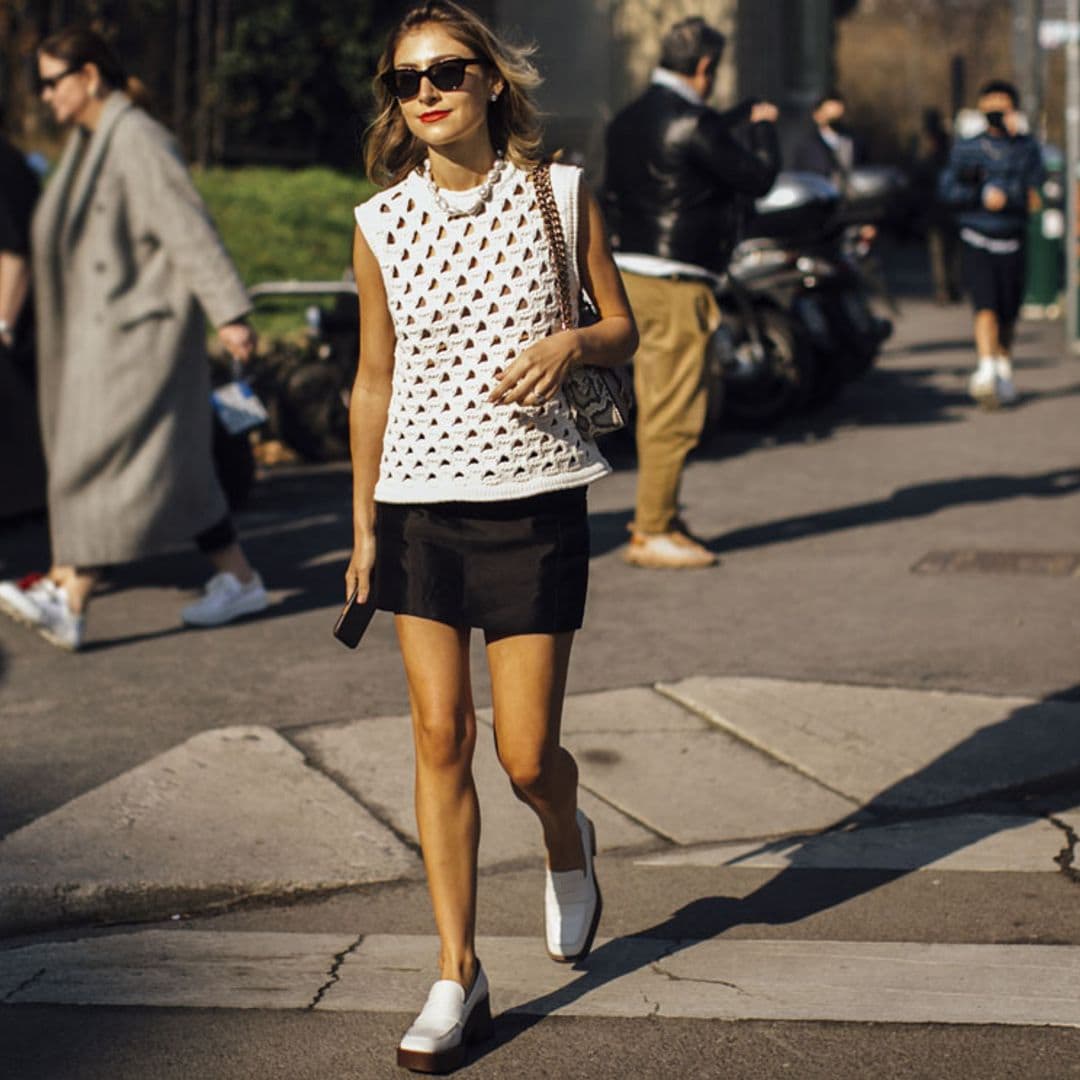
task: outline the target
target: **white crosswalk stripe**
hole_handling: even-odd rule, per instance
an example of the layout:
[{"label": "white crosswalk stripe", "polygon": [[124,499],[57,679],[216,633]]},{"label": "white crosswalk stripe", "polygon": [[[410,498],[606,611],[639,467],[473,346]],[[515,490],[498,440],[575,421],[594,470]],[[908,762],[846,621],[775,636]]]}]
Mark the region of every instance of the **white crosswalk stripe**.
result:
[{"label": "white crosswalk stripe", "polygon": [[[539,940],[518,937],[480,938],[478,949],[492,984],[493,1003],[499,1011],[586,1017],[673,1017],[776,1020],[1080,1026],[1080,947],[848,942],[719,940],[678,942],[639,938],[600,942],[583,971],[549,963]],[[356,940],[337,934],[207,932],[152,930],[13,948],[0,953],[0,1000],[8,1003],[355,1011],[409,1013],[427,992],[438,940],[422,935],[372,935]]]}]

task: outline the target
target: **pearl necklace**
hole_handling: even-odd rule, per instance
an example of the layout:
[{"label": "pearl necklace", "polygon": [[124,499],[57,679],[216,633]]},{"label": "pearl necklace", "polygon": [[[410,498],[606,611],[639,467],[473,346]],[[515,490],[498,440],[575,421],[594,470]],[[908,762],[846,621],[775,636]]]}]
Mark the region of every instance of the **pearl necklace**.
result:
[{"label": "pearl necklace", "polygon": [[502,173],[505,163],[501,152],[496,155],[495,160],[479,190],[475,202],[466,207],[455,207],[445,198],[435,182],[431,172],[430,158],[424,160],[421,171],[436,204],[450,219],[478,214],[490,198],[492,192]]}]

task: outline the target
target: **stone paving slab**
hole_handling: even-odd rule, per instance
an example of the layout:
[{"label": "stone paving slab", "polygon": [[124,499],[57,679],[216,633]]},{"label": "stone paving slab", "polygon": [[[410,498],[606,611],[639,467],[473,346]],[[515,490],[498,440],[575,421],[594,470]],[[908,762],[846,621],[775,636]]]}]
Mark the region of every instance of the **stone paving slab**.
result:
[{"label": "stone paving slab", "polygon": [[[584,1017],[685,1017],[701,1019],[1080,1026],[1080,947],[754,940],[671,941],[637,938],[599,941],[584,970],[550,963],[538,938],[481,937],[477,943],[491,982],[493,1011]],[[430,987],[439,943],[434,936],[370,935],[357,944],[340,935],[152,930],[0,951],[0,999],[11,1005],[32,1003],[210,1008],[248,1008],[415,1013]]]},{"label": "stone paving slab", "polygon": [[913,821],[825,834],[804,840],[766,843],[728,843],[646,856],[636,860],[636,865],[659,867],[743,867],[769,869],[871,870],[1060,873],[1061,867],[1055,860],[1069,843],[1064,831],[1045,819],[1009,815],[967,814],[938,819]]},{"label": "stone paving slab", "polygon": [[701,731],[706,729],[707,724],[699,715],[682,707],[664,695],[651,688],[632,687],[588,694],[572,695],[566,698],[562,728],[563,735],[590,735]]},{"label": "stone paving slab", "polygon": [[563,740],[578,761],[582,783],[609,802],[678,844],[692,844],[727,838],[770,836],[825,828],[852,813],[856,805],[718,730],[649,733],[631,732],[614,738],[600,735],[569,735]]},{"label": "stone paving slab", "polygon": [[906,810],[946,804],[1080,770],[1080,703],[941,692],[840,685],[755,678],[697,677],[661,688],[681,705],[698,711],[719,728],[841,793],[882,810]]},{"label": "stone paving slab", "polygon": [[420,859],[387,828],[325,776],[308,766],[300,752],[269,728],[246,726],[207,731],[72,801],[0,841],[0,931],[8,932],[78,919],[158,916],[237,897],[281,897],[421,874]]},{"label": "stone paving slab", "polygon": [[225,933],[179,930],[144,930],[69,942],[36,945],[0,952],[0,1000],[10,1004],[41,1003],[71,1005],[262,1009],[302,1009],[310,1007],[329,980],[335,960],[356,942],[352,936],[332,934]]},{"label": "stone paving slab", "polygon": [[[1080,1027],[1080,948],[1059,946],[928,945],[911,943],[863,943],[716,940],[690,943],[628,938],[599,943],[583,973],[546,964],[541,942],[520,938],[481,938],[477,944],[491,982],[493,1009],[543,1015],[606,1016],[968,1024],[1057,1024]],[[429,985],[436,947],[435,938],[372,935],[348,956],[318,1008],[413,1012]]]},{"label": "stone paving slab", "polygon": [[[296,743],[370,807],[399,833],[418,843],[413,794],[414,770],[410,718],[390,717],[308,729],[296,736]],[[480,724],[474,760],[474,772],[481,808],[481,836],[479,857],[481,868],[519,859],[539,857],[543,851],[540,829],[534,814],[514,797],[496,755],[492,731],[486,724]],[[657,844],[657,835],[594,796],[586,785],[579,793],[579,805],[595,821],[599,849],[607,851]]]}]

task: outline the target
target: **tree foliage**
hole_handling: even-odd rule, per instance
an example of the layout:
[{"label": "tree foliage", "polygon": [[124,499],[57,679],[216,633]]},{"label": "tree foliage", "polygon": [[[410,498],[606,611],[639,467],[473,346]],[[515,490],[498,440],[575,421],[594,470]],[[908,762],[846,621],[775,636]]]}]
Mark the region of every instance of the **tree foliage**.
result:
[{"label": "tree foliage", "polygon": [[193,157],[201,161],[323,162],[354,168],[359,166],[359,140],[371,102],[370,83],[386,25],[401,6],[389,0],[143,0],[0,0],[0,92],[8,106],[7,130],[37,143],[49,136],[49,122],[33,88],[33,57],[37,44],[50,33],[72,23],[89,24],[109,38],[129,70],[148,85],[155,115],[174,128]]},{"label": "tree foliage", "polygon": [[291,0],[241,0],[235,6],[228,46],[218,58],[216,81],[230,136],[237,153],[257,145],[263,158],[323,160],[351,166],[359,162],[358,141],[371,103],[370,83],[381,40],[377,3],[341,3],[337,0],[307,0],[302,8]]}]

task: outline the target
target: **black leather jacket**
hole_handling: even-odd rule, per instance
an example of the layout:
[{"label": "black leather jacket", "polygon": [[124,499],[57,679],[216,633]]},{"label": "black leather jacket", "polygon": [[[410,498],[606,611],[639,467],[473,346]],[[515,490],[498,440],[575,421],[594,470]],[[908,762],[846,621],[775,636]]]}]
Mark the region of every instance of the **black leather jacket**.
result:
[{"label": "black leather jacket", "polygon": [[725,113],[691,103],[667,87],[655,84],[619,113],[607,131],[607,165],[603,196],[614,246],[620,251],[657,255],[721,271],[726,269],[738,227],[739,196],[762,196],[771,188],[781,163],[775,125],[762,123],[751,126],[751,151],[732,137],[730,127],[749,116],[747,106]]}]

